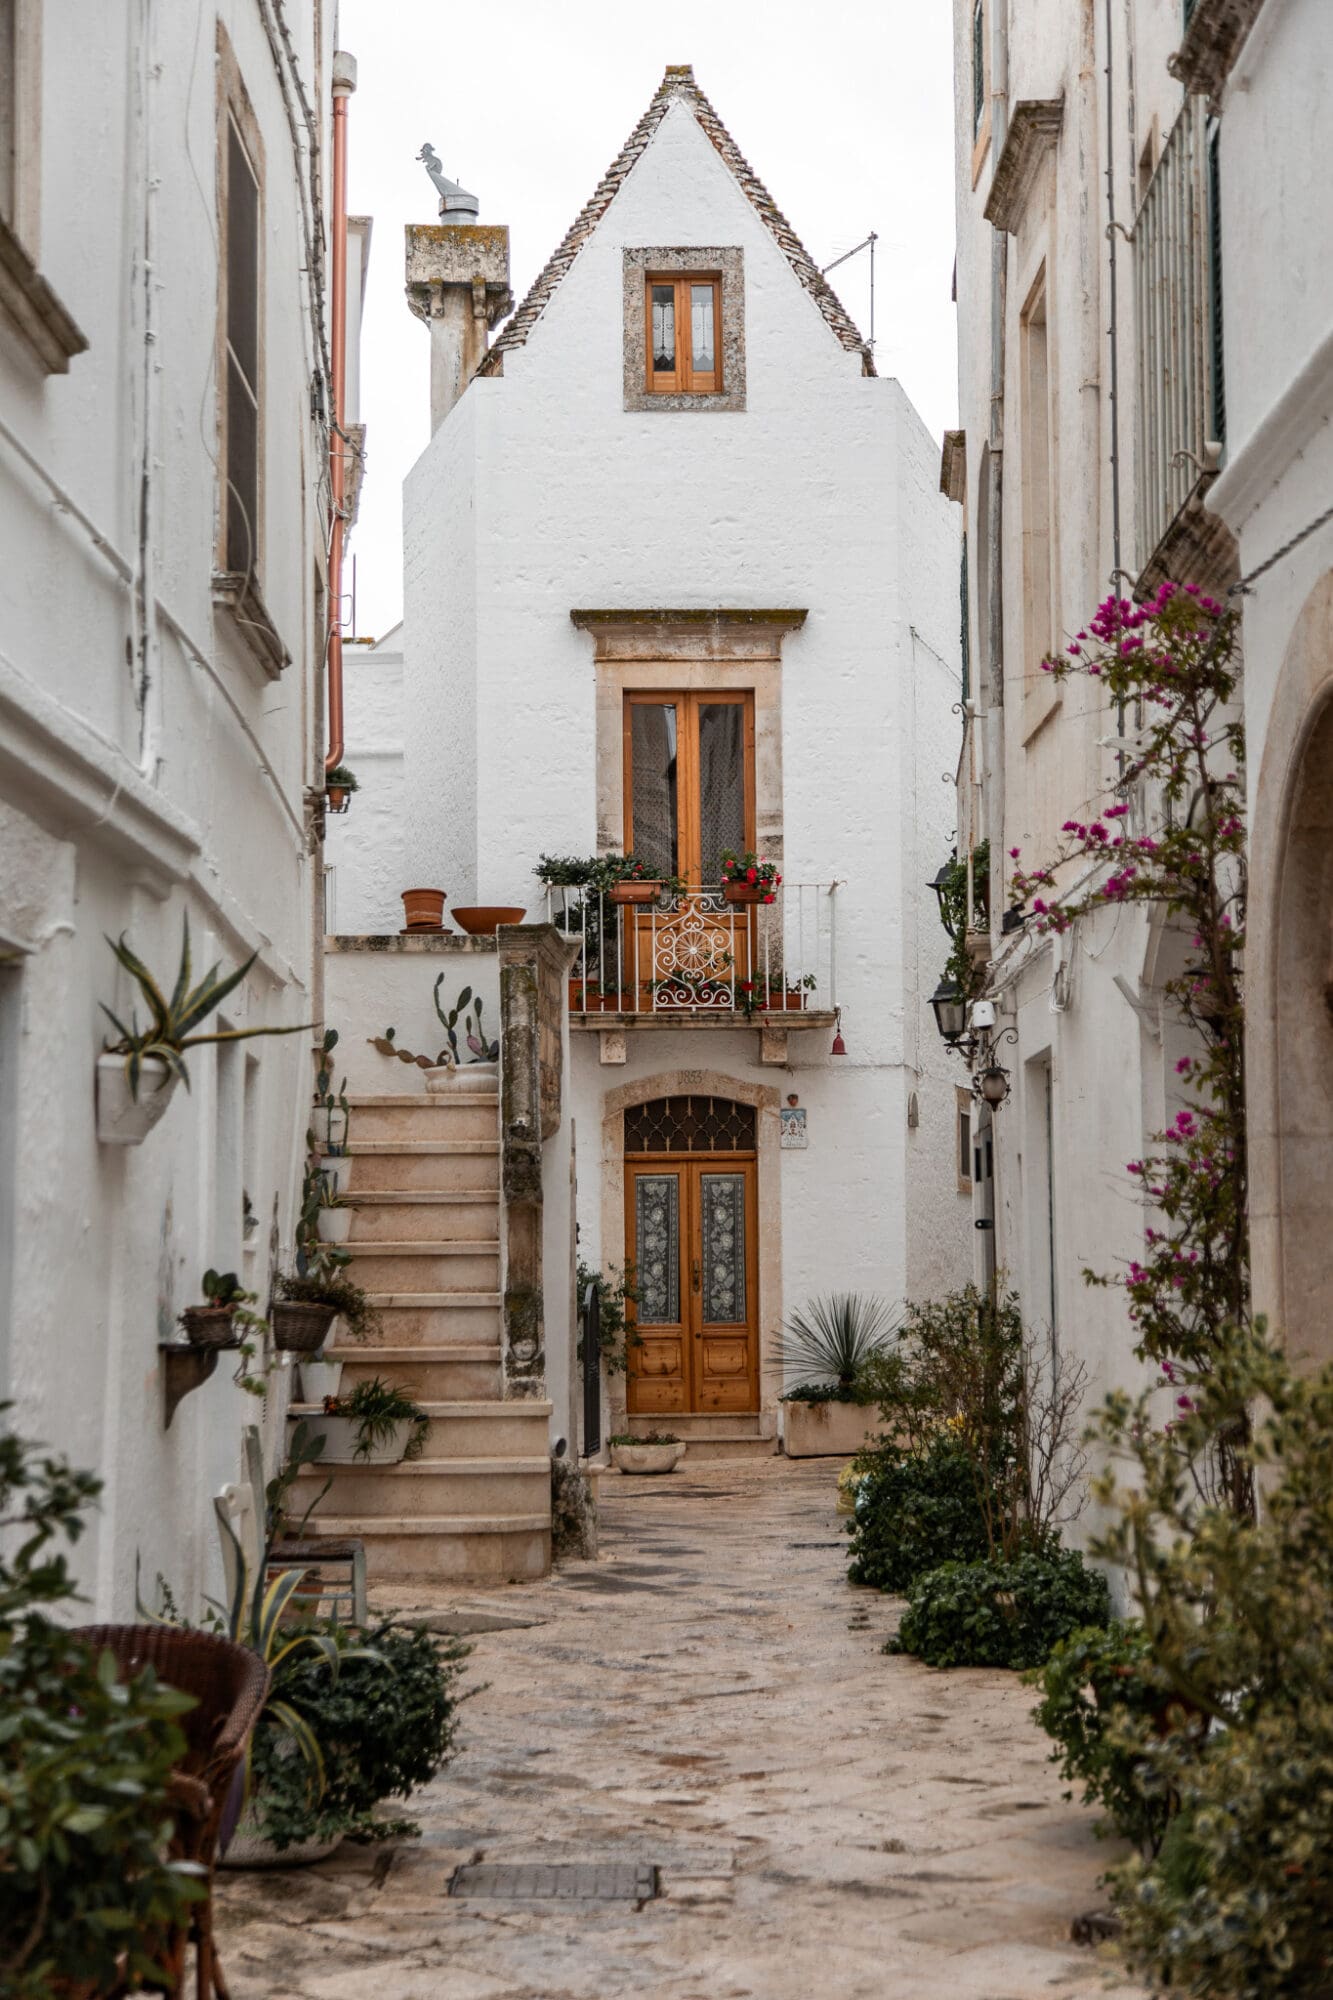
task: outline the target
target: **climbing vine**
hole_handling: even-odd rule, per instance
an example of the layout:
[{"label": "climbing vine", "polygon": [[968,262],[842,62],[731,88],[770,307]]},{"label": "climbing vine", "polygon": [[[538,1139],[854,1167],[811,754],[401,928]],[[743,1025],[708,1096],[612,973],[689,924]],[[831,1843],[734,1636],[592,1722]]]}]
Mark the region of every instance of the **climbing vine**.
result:
[{"label": "climbing vine", "polygon": [[[1142,605],[1111,596],[1060,656],[1043,664],[1057,681],[1079,672],[1101,680],[1138,732],[1129,736],[1112,803],[1090,821],[1066,820],[1057,854],[1048,864],[1025,869],[1019,848],[1011,849],[1013,897],[1030,903],[1037,931],[1062,933],[1092,911],[1134,902],[1154,905],[1189,943],[1184,970],[1164,987],[1169,1002],[1197,1032],[1198,1048],[1175,1065],[1188,1100],[1145,1157],[1127,1163],[1149,1209],[1143,1253],[1117,1278],[1084,1272],[1090,1283],[1124,1285],[1141,1356],[1158,1361],[1183,1417],[1194,1411],[1191,1383],[1214,1370],[1227,1330],[1247,1327],[1250,1315],[1242,966],[1246,905],[1243,726],[1233,707],[1239,671],[1236,616],[1196,587],[1165,583]],[[1240,1438],[1222,1438],[1214,1462],[1219,1493],[1240,1514],[1253,1509],[1252,1481]]]},{"label": "climbing vine", "polygon": [[968,948],[968,930],[977,920],[985,921],[988,902],[990,851],[988,840],[983,840],[972,852],[972,895],[969,909],[967,859],[954,854],[938,884],[941,921],[952,942],[952,948],[944,968],[944,980],[968,1001],[980,996],[984,985],[984,975]]}]

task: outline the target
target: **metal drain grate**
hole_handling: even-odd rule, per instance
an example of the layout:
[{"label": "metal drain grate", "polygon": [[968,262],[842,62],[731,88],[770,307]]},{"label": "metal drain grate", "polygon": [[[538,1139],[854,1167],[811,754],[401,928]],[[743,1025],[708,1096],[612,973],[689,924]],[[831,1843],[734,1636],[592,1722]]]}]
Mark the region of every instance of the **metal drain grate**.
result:
[{"label": "metal drain grate", "polygon": [[485,1863],[462,1865],[455,1870],[447,1892],[453,1897],[517,1900],[579,1900],[638,1903],[658,1896],[658,1873],[656,1865],[642,1862],[547,1863],[511,1864]]}]

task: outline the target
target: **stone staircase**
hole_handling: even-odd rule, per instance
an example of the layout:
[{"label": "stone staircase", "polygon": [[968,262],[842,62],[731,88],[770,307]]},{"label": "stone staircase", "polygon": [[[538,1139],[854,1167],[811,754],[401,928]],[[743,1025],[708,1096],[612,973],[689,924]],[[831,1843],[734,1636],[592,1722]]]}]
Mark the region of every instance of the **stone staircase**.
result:
[{"label": "stone staircase", "polygon": [[[331,1347],[329,1356],[344,1361],[343,1390],[378,1374],[407,1388],[431,1419],[421,1457],[397,1466],[349,1465],[301,1474],[294,1498],[298,1511],[331,1475],[333,1484],[308,1525],[310,1536],[362,1538],[370,1581],[499,1582],[542,1576],[550,1567],[549,1402],[501,1400],[500,1163],[497,1092],[492,1088],[437,1095],[352,1096],[351,1180],[345,1197],[354,1207],[348,1275],[365,1289],[381,1313],[382,1331],[376,1342]],[[298,1402],[289,1412],[293,1423],[314,1410]]]},{"label": "stone staircase", "polygon": [[688,1443],[687,1459],[695,1461],[731,1458],[771,1457],[778,1450],[777,1439],[761,1434],[761,1418],[757,1415],[661,1414],[655,1415],[630,1415],[626,1420],[627,1431],[639,1437],[657,1431],[671,1432]]}]

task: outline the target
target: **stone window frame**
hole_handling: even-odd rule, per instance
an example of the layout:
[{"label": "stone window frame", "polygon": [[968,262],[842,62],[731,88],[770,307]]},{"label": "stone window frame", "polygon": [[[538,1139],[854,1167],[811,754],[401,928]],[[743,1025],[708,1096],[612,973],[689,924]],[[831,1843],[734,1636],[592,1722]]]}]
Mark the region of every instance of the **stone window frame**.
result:
[{"label": "stone window frame", "polygon": [[0,71],[0,142],[8,153],[8,170],[0,181],[0,339],[44,375],[68,373],[70,360],[88,348],[88,340],[39,268],[41,208],[42,11],[39,0],[0,0]]},{"label": "stone window frame", "polygon": [[[744,252],[740,247],[698,246],[681,247],[643,246],[623,249],[624,362],[623,406],[626,413],[655,412],[728,413],[746,410]],[[695,272],[720,278],[722,390],[714,392],[670,394],[647,389],[645,289],[649,275],[687,275]]]}]

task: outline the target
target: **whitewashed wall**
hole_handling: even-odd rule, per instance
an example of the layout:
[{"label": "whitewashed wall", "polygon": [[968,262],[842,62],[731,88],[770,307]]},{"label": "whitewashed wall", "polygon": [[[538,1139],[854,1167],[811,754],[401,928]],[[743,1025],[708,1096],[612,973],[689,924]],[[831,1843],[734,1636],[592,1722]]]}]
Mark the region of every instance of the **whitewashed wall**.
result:
[{"label": "whitewashed wall", "polygon": [[394,933],[403,925],[402,889],[432,884],[407,880],[403,855],[406,837],[403,762],[404,720],[401,627],[396,627],[373,646],[349,645],[344,648],[345,761],[360,783],[346,814],[327,816],[325,850],[327,873],[326,920],[330,933]]},{"label": "whitewashed wall", "polygon": [[[782,643],[783,870],[789,883],[839,881],[838,991],[849,1055],[833,1064],[824,1035],[793,1040],[796,1074],[756,1069],[753,1034],[630,1037],[629,1064],[602,1069],[581,1036],[573,1060],[584,1249],[618,1262],[620,1247],[599,1245],[600,1093],[642,1072],[707,1065],[797,1090],[811,1111],[811,1150],[782,1161],[784,1289],[791,1299],[860,1286],[900,1298],[909,1285],[908,1214],[922,1246],[910,1261],[914,1281],[937,1289],[969,1268],[971,1225],[953,1175],[953,1083],[921,1005],[937,980],[944,944],[925,883],[947,851],[955,807],[942,777],[956,758],[959,641],[957,521],[938,492],[938,452],[896,382],[865,377],[803,292],[780,250],[685,107],[673,106],[523,349],[506,354],[503,378],[474,380],[410,475],[405,490],[405,710],[427,724],[405,733],[405,875],[447,888],[452,898],[543,907],[531,871],[540,853],[595,850],[597,745],[591,639],[569,623],[571,607],[808,607],[808,623]],[[745,259],[747,410],[736,415],[623,411],[623,246],[740,245]],[[916,1090],[923,1123],[907,1133],[907,1095]]]},{"label": "whitewashed wall", "polygon": [[[188,909],[197,969],[260,954],[217,1026],[311,1019],[313,878],[301,800],[319,765],[314,580],[322,546],[322,441],[310,418],[311,349],[296,167],[278,75],[258,11],[239,0],[149,9],[150,46],[142,44],[143,9],[120,0],[95,8],[52,0],[42,9],[37,263],[91,343],[65,376],[40,377],[9,331],[0,331],[0,444],[0,938],[8,955],[0,1028],[5,1117],[0,1122],[0,1251],[0,1394],[15,1398],[14,1422],[105,1478],[102,1507],[74,1558],[94,1616],[133,1616],[136,1556],[149,1588],[160,1570],[188,1607],[217,1579],[212,1494],[238,1473],[241,1426],[259,1420],[275,1446],[286,1393],[281,1375],[263,1407],[231,1384],[226,1362],[165,1429],[158,1347],[209,1265],[233,1269],[264,1293],[271,1256],[289,1256],[311,1073],[306,1036],[256,1041],[224,1055],[200,1049],[162,1124],[137,1151],[98,1147],[94,1126],[93,1065],[107,1027],[99,1002],[123,1012],[133,998],[102,937],[124,933],[161,978],[173,980]],[[293,661],[277,686],[263,677],[211,599],[216,513],[215,32],[219,15],[229,33],[266,147],[264,335],[264,595]],[[142,704],[129,661],[144,421],[145,295],[136,256],[148,177],[156,205],[150,490],[158,649]],[[286,10],[311,101],[327,101],[331,41],[311,0]],[[241,1187],[257,1216],[251,1241],[241,1241]],[[143,68],[147,129],[136,123]]]}]

